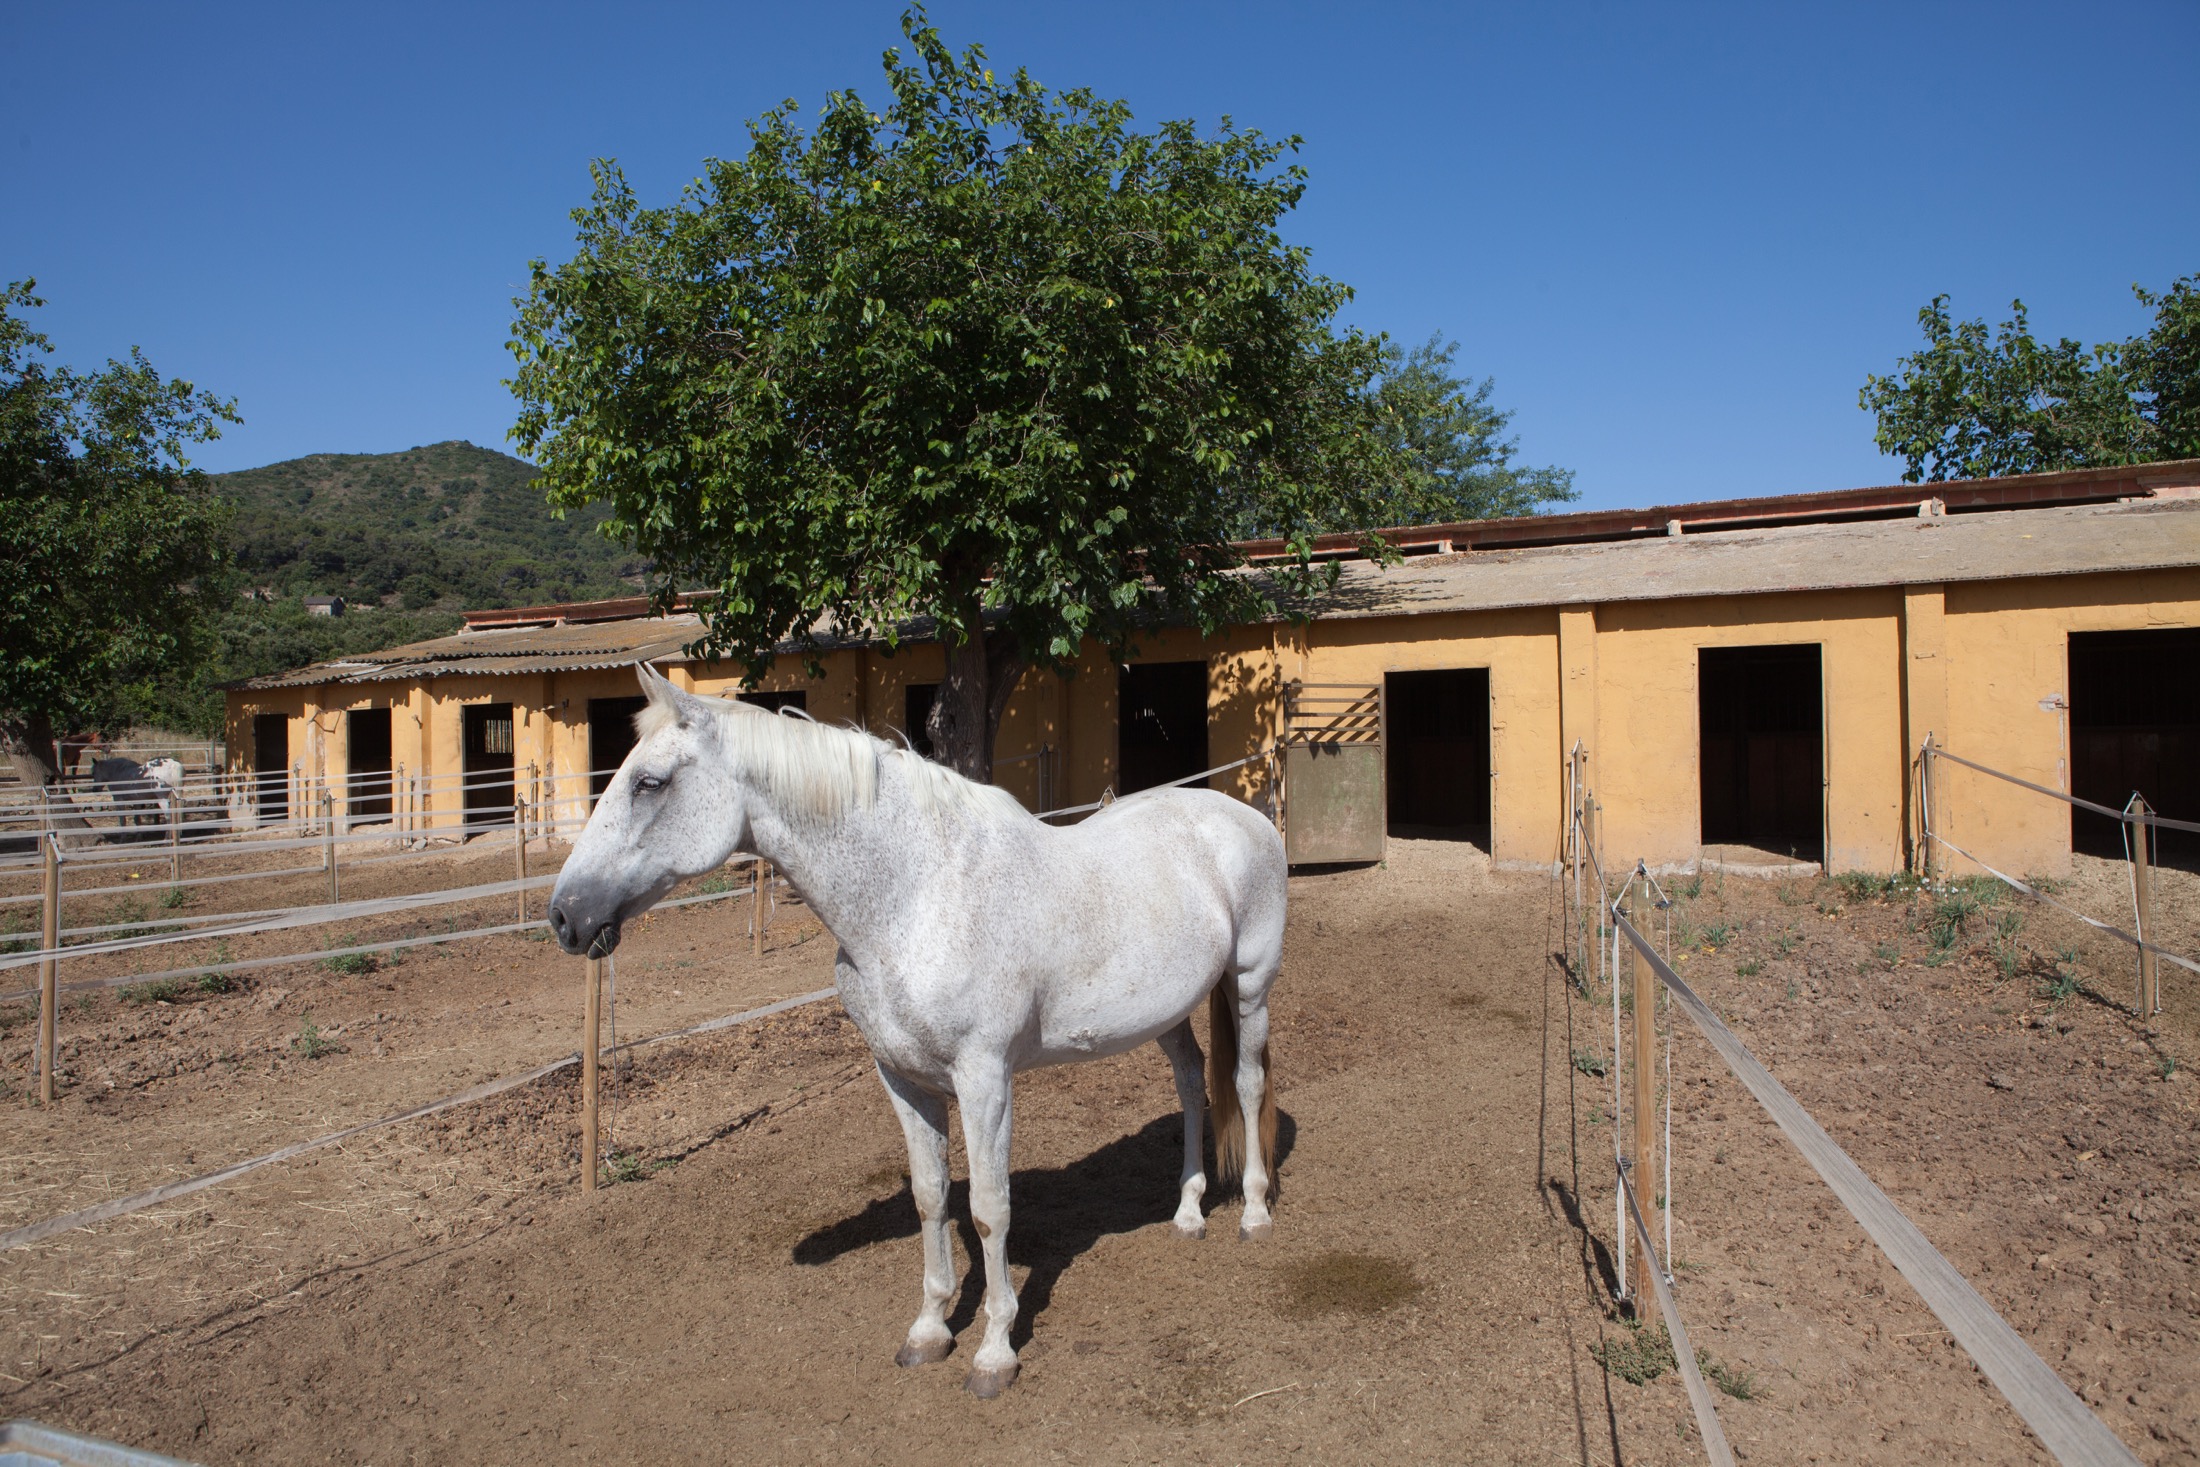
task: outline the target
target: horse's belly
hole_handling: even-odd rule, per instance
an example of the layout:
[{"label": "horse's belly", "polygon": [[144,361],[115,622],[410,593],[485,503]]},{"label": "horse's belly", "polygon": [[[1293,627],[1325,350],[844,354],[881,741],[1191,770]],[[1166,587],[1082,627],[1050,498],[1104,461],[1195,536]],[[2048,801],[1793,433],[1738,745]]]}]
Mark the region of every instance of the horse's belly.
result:
[{"label": "horse's belly", "polygon": [[1019,1056],[1019,1069],[1105,1057],[1129,1051],[1155,1039],[1183,1020],[1204,994],[1208,984],[1202,977],[1179,982],[1156,981],[1153,974],[1137,985],[1096,985],[1050,996],[1042,1014],[1037,1038],[1028,1057]]}]

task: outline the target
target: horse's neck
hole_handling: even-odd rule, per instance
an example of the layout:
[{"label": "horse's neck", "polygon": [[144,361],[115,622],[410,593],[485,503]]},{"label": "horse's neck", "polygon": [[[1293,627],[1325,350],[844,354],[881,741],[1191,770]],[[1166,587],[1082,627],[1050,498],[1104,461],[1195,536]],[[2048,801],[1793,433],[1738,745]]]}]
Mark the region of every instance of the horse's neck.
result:
[{"label": "horse's neck", "polygon": [[881,769],[875,800],[830,822],[783,813],[767,801],[751,818],[753,846],[783,871],[840,944],[859,957],[878,951],[893,926],[959,845],[955,829],[969,817],[961,812],[920,810],[900,771]]}]

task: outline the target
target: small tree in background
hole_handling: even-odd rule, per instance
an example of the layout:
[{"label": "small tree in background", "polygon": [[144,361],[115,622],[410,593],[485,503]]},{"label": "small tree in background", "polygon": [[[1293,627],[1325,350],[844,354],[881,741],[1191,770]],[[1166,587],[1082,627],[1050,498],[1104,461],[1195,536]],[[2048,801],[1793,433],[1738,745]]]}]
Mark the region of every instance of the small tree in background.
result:
[{"label": "small tree in background", "polygon": [[[805,135],[791,102],[753,122],[744,158],[712,162],[675,207],[643,209],[614,165],[598,164],[574,259],[553,269],[537,261],[513,331],[519,444],[535,458],[554,505],[611,504],[607,528],[648,556],[658,605],[688,586],[713,587],[697,651],[740,658],[758,677],[777,647],[828,618],[836,630],[888,637],[910,619],[929,619],[947,648],[947,671],[928,729],[939,758],[983,781],[1008,697],[1027,666],[1067,667],[1087,636],[1119,649],[1164,618],[1211,631],[1275,611],[1277,592],[1305,594],[1335,572],[1309,563],[1313,532],[1378,523],[1398,475],[1371,388],[1384,363],[1381,340],[1335,325],[1347,288],[1317,275],[1277,230],[1305,186],[1286,141],[1178,121],[1138,133],[1124,104],[993,74],[978,47],[954,56],[918,10],[903,16],[912,57],[888,51],[884,111],[840,91]],[[1267,579],[1240,575],[1228,541],[1250,522],[1294,541],[1298,563]]]},{"label": "small tree in background", "polygon": [[2033,338],[2023,302],[2012,302],[2012,317],[1992,335],[1983,319],[1953,322],[1942,294],[1918,313],[1927,347],[1902,359],[1893,377],[1868,376],[1859,405],[1877,416],[1875,439],[1882,452],[1906,459],[1905,481],[1937,481],[2141,463],[2200,456],[2200,275],[2177,280],[2160,296],[2134,285],[2137,300],[2157,313],[2145,335],[2088,349],[2069,337],[2050,344]]},{"label": "small tree in background", "polygon": [[24,782],[44,786],[57,780],[56,733],[114,729],[157,674],[193,664],[203,654],[206,630],[227,599],[228,511],[183,456],[185,445],[216,439],[222,422],[239,422],[234,405],[179,379],[163,380],[138,350],[92,374],[46,364],[52,344],[18,313],[43,304],[25,280],[0,292],[0,745]]},{"label": "small tree in background", "polygon": [[1518,440],[1501,437],[1514,414],[1492,406],[1494,379],[1473,380],[1456,376],[1457,342],[1445,342],[1439,332],[1409,353],[1386,342],[1384,371],[1375,395],[1384,434],[1404,472],[1383,490],[1380,525],[1438,523],[1528,515],[1578,497],[1571,470],[1513,464]]}]

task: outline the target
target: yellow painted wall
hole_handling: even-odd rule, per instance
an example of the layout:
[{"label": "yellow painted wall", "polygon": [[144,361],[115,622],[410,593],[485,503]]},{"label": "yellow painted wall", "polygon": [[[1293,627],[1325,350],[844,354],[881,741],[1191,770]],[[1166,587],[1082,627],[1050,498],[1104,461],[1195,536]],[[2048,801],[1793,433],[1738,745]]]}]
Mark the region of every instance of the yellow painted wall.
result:
[{"label": "yellow painted wall", "polygon": [[1557,616],[1548,608],[1319,622],[1304,630],[1304,671],[1289,674],[1308,683],[1379,684],[1390,672],[1488,668],[1491,693],[1492,855],[1501,862],[1550,862],[1563,831],[1562,747],[1558,697]]},{"label": "yellow painted wall", "polygon": [[[241,796],[245,778],[253,772],[255,758],[254,719],[261,715],[281,715],[286,719],[289,763],[301,776],[310,768],[306,763],[310,729],[308,717],[309,695],[318,690],[290,688],[229,695],[225,722],[226,770],[240,782],[234,787]],[[295,801],[298,780],[291,780],[292,796]]]},{"label": "yellow painted wall", "polygon": [[1815,642],[1821,647],[1825,761],[1826,859],[1829,870],[1893,870],[1903,863],[1904,776],[1899,591],[1867,590],[1760,597],[1610,604],[1597,609],[1597,738],[1590,742],[1590,782],[1604,809],[1606,858],[1629,864],[1640,856],[1658,865],[1694,859],[1700,847],[1698,655],[1702,648]]},{"label": "yellow painted wall", "polygon": [[[1950,586],[1946,590],[1945,729],[1935,739],[1955,754],[2055,789],[2068,790],[2068,638],[2070,633],[2200,626],[2200,577],[2191,572],[2163,571],[2082,577],[2044,578]],[[1942,828],[1953,841],[2009,874],[2063,875],[2070,869],[2068,806],[1945,762],[1939,765]],[[1954,856],[1952,870],[1976,869]]]}]

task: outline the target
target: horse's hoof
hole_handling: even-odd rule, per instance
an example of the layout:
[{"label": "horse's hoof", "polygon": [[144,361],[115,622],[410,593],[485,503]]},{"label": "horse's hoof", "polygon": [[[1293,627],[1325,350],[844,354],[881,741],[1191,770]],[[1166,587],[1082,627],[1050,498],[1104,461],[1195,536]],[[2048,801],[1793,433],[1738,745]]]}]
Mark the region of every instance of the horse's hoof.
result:
[{"label": "horse's hoof", "polygon": [[1174,1228],[1179,1237],[1188,1241],[1203,1240],[1206,1235],[1206,1227],[1203,1221],[1190,1225],[1179,1223],[1174,1224]]},{"label": "horse's hoof", "polygon": [[1239,1235],[1240,1241],[1251,1242],[1265,1242],[1271,1239],[1273,1231],[1273,1221],[1264,1221],[1250,1226],[1240,1224]]},{"label": "horse's hoof", "polygon": [[921,1343],[907,1340],[896,1354],[895,1363],[904,1368],[926,1365],[942,1360],[953,1350],[954,1342],[950,1337]]},{"label": "horse's hoof", "polygon": [[965,1387],[978,1399],[989,1400],[997,1397],[1017,1380],[1020,1372],[1020,1364],[1012,1363],[1007,1366],[995,1369],[973,1369],[966,1378]]}]

